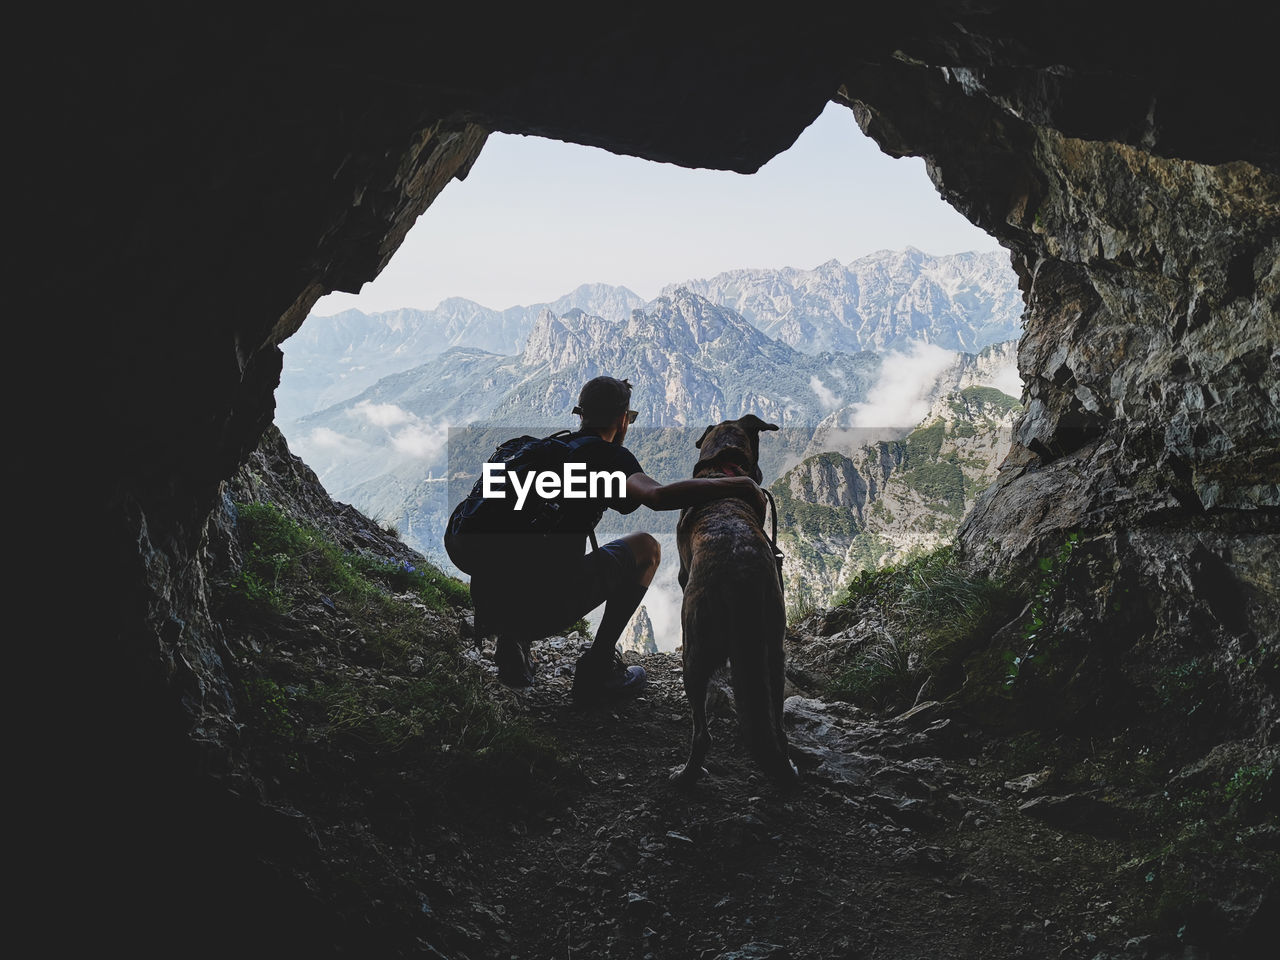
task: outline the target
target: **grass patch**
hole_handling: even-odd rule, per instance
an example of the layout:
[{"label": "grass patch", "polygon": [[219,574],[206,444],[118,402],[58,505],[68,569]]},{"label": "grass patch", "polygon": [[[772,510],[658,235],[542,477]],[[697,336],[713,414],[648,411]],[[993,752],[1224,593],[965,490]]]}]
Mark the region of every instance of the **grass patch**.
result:
[{"label": "grass patch", "polygon": [[786,602],[786,619],[788,626],[793,626],[802,620],[822,610],[810,591],[793,590],[791,599]]},{"label": "grass patch", "polygon": [[298,693],[298,708],[311,715],[317,735],[379,754],[470,753],[476,758],[530,769],[554,763],[556,752],[552,744],[496,707],[485,695],[479,678],[462,672],[451,658],[436,654],[416,677],[387,677],[385,682],[359,683],[324,680]]},{"label": "grass patch", "polygon": [[310,587],[320,591],[324,603],[355,608],[386,605],[388,590],[411,593],[428,608],[439,611],[469,606],[470,598],[467,586],[425,562],[419,567],[407,562],[345,552],[316,529],[299,523],[271,503],[242,503],[236,505],[244,558],[242,566],[226,584],[225,600],[233,613],[271,612],[284,615],[292,611],[291,598]]},{"label": "grass patch", "polygon": [[353,568],[368,579],[382,584],[395,591],[412,593],[431,608],[442,611],[451,608],[469,607],[471,603],[468,586],[427,563],[417,566],[406,561],[384,560],[364,555],[346,555]]},{"label": "grass patch", "polygon": [[841,599],[841,606],[879,612],[885,623],[884,635],[852,654],[851,660],[829,685],[831,695],[879,709],[900,709],[911,706],[927,682],[930,697],[939,698],[954,692],[963,680],[962,662],[1016,613],[1020,599],[996,580],[968,575],[958,564],[953,547],[947,546],[896,565],[862,572],[848,584]]},{"label": "grass patch", "polygon": [[358,779],[377,770],[433,770],[431,790],[449,802],[468,802],[456,779],[484,786],[513,786],[565,768],[557,746],[486,694],[479,672],[462,656],[462,641],[448,614],[471,605],[467,587],[428,564],[346,552],[316,529],[299,523],[272,504],[237,504],[243,563],[216,591],[216,603],[230,635],[251,637],[253,653],[242,662],[237,704],[245,741],[265,770]]},{"label": "grass patch", "polygon": [[917,660],[906,645],[889,636],[862,649],[852,663],[838,675],[827,690],[835,697],[876,709],[897,710],[913,704],[922,684]]}]

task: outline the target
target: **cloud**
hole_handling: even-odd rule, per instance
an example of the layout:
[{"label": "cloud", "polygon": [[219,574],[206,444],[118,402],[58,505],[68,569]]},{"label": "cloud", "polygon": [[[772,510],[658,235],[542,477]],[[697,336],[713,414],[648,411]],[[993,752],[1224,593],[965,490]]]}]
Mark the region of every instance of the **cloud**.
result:
[{"label": "cloud", "polygon": [[955,362],[957,355],[938,346],[916,341],[909,353],[888,352],[883,355],[880,376],[876,383],[868,392],[867,401],[854,405],[851,425],[859,428],[906,427],[915,425],[928,413],[930,406],[929,397],[943,372]]},{"label": "cloud", "polygon": [[353,415],[362,418],[372,425],[387,428],[412,421],[416,419],[413,415],[395,404],[377,404],[366,400],[358,403],[350,410]]},{"label": "cloud", "polygon": [[1021,398],[1023,390],[1023,384],[1017,369],[1016,362],[1012,362],[996,370],[989,380],[989,385],[1017,399]]},{"label": "cloud", "polygon": [[446,448],[448,437],[448,427],[444,425],[435,425],[419,422],[407,427],[391,437],[392,445],[396,451],[414,458],[427,459],[435,458]]},{"label": "cloud", "polygon": [[349,437],[327,427],[317,427],[304,437],[300,445],[304,450],[308,448],[318,451],[343,454],[354,452],[364,446],[362,442],[354,438]]},{"label": "cloud", "polygon": [[816,375],[812,375],[809,382],[810,388],[817,397],[824,412],[828,412],[839,406],[841,402],[834,392],[825,385]]}]

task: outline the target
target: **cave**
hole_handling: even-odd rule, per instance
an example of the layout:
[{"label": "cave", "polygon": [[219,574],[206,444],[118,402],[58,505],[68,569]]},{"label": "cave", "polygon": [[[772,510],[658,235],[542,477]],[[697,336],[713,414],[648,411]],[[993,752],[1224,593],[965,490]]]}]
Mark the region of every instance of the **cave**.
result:
[{"label": "cave", "polygon": [[[283,342],[324,292],[357,289],[384,266],[414,221],[452,179],[464,177],[490,131],[546,136],[667,163],[751,172],[789,146],[830,100],[843,104],[887,154],[922,156],[941,196],[1008,248],[1028,305],[1018,359],[1028,407],[998,484],[964,524],[960,542],[973,565],[1010,570],[1083,530],[1100,570],[1131,571],[1147,594],[1145,620],[1163,625],[1167,644],[1191,643],[1233,657],[1242,642],[1276,641],[1280,516],[1280,267],[1280,140],[1265,33],[1213,11],[1194,19],[1091,3],[1041,9],[1001,0],[955,1],[752,18],[686,10],[672,20],[641,8],[578,18],[529,7],[497,12],[402,3],[259,8],[251,16],[212,9],[180,21],[163,5],[81,12],[68,22],[36,22],[28,64],[35,232],[36,291],[59,341],[36,354],[61,359],[93,422],[72,452],[61,443],[50,473],[77,530],[76,565],[91,572],[66,618],[38,645],[41,673],[58,692],[58,718],[38,747],[42,843],[35,886],[66,904],[85,886],[104,928],[164,934],[254,916],[270,878],[224,880],[223,839],[273,833],[238,787],[234,710],[200,568],[221,483],[243,464],[271,422]],[[1241,678],[1237,727],[1271,737],[1277,710],[1274,688]]]}]

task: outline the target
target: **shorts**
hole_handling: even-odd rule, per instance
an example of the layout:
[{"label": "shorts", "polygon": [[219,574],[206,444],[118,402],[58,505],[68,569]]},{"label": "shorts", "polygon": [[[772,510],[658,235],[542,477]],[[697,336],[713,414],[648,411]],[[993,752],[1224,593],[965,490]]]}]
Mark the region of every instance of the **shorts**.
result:
[{"label": "shorts", "polygon": [[603,544],[596,550],[562,561],[549,563],[540,556],[512,557],[498,569],[474,575],[471,582],[471,592],[481,632],[511,634],[539,638],[565,629],[637,580],[637,560],[626,542],[620,539]]}]

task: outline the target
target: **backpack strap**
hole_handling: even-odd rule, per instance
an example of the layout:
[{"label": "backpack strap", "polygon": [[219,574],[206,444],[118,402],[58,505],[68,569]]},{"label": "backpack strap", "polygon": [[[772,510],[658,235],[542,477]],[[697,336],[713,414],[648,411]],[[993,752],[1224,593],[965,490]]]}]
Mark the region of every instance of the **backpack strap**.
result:
[{"label": "backpack strap", "polygon": [[[599,441],[604,442],[603,438],[595,434],[583,434],[571,440],[564,441],[572,452],[592,441]],[[600,550],[593,524],[588,533],[593,552]],[[566,429],[550,434],[546,439],[559,439],[564,436],[571,435],[573,431]]]}]

